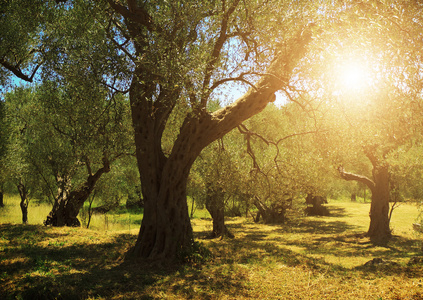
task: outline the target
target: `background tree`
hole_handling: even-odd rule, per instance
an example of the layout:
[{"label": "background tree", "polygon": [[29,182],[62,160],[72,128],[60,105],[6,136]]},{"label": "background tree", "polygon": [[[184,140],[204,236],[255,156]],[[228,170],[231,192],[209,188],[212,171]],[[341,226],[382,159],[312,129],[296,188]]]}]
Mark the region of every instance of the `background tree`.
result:
[{"label": "background tree", "polygon": [[[15,187],[20,197],[20,206],[22,214],[22,221],[24,224],[28,222],[28,208],[33,191],[39,183],[37,176],[32,176],[36,171],[29,162],[30,156],[28,150],[30,146],[28,141],[25,137],[27,133],[26,128],[27,130],[26,124],[23,119],[11,112],[11,107],[9,102],[4,102],[5,112],[5,124],[7,124],[7,139],[5,145],[5,154],[3,158],[2,171],[3,183],[10,183]],[[20,111],[22,115],[32,113],[32,108],[28,106],[23,105],[24,100],[19,99],[19,101],[16,105],[16,110]],[[19,94],[29,100],[32,96],[29,90],[25,91],[21,90]],[[6,99],[8,98],[6,94]]]},{"label": "background tree", "polygon": [[[15,161],[23,160],[32,171],[30,176],[39,178],[40,186],[44,188],[43,193],[37,192],[50,198],[53,208],[47,219],[46,224],[58,226],[69,225],[78,225],[77,214],[102,174],[109,171],[110,163],[130,149],[130,140],[128,136],[130,127],[123,117],[127,115],[125,99],[114,99],[109,102],[105,102],[101,95],[87,94],[88,98],[80,98],[72,99],[74,87],[69,86],[67,90],[62,90],[53,84],[45,84],[35,89],[20,88],[5,96],[8,107],[9,117],[16,120],[15,127],[19,133],[17,137],[24,146]],[[87,103],[92,103],[87,110]]]},{"label": "background tree", "polygon": [[309,108],[302,108],[293,104],[288,104],[280,108],[270,106],[260,114],[245,122],[245,126],[240,128],[240,132],[246,137],[247,144],[246,149],[247,153],[252,160],[252,174],[255,199],[254,203],[262,216],[267,223],[284,222],[285,218],[285,213],[288,208],[299,208],[300,204],[304,204],[305,195],[311,193],[317,195],[327,195],[330,191],[330,183],[332,179],[332,172],[314,145],[315,136],[321,130],[316,124]]},{"label": "background tree", "polygon": [[[410,6],[403,1],[393,1],[389,6],[376,1],[372,2],[347,3],[340,12],[338,21],[331,22],[331,29],[322,34],[323,41],[317,42],[314,51],[310,51],[310,63],[301,71],[304,86],[312,87],[314,96],[322,99],[322,120],[326,119],[326,126],[331,122],[332,134],[336,132],[337,138],[328,140],[322,134],[322,144],[325,144],[325,152],[337,152],[333,160],[345,161],[344,153],[355,149],[355,153],[362,152],[369,161],[372,174],[366,176],[345,172],[346,163],[338,169],[343,179],[360,181],[368,186],[372,192],[372,200],[368,236],[375,241],[386,241],[391,235],[389,227],[389,209],[391,174],[390,170],[392,157],[411,140],[419,137],[416,130],[421,124],[421,114],[415,109],[421,102],[421,80],[414,66],[421,64],[421,38],[418,32],[421,32],[421,23],[416,22],[420,5],[416,3]],[[343,34],[338,34],[341,29]]]},{"label": "background tree", "polygon": [[242,149],[242,141],[238,133],[234,132],[211,144],[203,150],[201,154],[197,159],[191,171],[190,180],[196,180],[195,184],[197,190],[192,196],[195,201],[205,206],[212,218],[213,222],[213,229],[210,237],[235,237],[227,228],[224,221],[225,215],[234,216],[241,216],[241,211],[248,215],[248,203],[245,203],[248,192],[248,186],[245,175],[248,175],[248,167],[245,159],[241,159],[240,152]]}]

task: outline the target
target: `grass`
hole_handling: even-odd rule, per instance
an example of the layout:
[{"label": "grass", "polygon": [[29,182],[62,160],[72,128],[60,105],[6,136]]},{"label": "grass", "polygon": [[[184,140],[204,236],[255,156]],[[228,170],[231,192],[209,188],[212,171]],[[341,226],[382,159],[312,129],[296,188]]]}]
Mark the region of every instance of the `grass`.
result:
[{"label": "grass", "polygon": [[[139,230],[143,216],[143,212],[142,209],[126,209],[124,205],[106,214],[93,214],[90,223],[90,229],[102,231],[126,231],[130,232],[134,230]],[[18,224],[22,224],[22,215],[19,204],[21,198],[17,195],[5,195],[4,200],[5,207],[0,210],[0,223]],[[42,225],[51,209],[52,205],[45,203],[38,203],[34,200],[31,200],[28,209],[28,224],[35,225]],[[86,227],[88,220],[88,203],[85,203],[84,207],[81,211],[78,217],[80,220],[83,227]],[[206,209],[199,209],[195,208],[193,218],[211,218]],[[191,212],[191,199],[188,199],[189,214]]]},{"label": "grass", "polygon": [[[406,265],[412,256],[422,255],[422,237],[412,230],[412,224],[419,213],[417,207],[409,204],[402,205],[394,213],[392,221],[394,237],[387,247],[376,247],[360,234],[367,230],[369,203],[334,202],[329,204],[330,217],[291,218],[286,224],[280,225],[257,224],[243,218],[231,218],[227,220],[228,227],[236,235],[235,239],[206,239],[212,227],[211,220],[206,218],[194,218],[192,222],[196,238],[212,251],[212,258],[201,264],[178,266],[162,266],[134,263],[125,260],[125,254],[135,242],[138,229],[105,231],[80,228],[54,228],[38,225],[0,224],[0,295],[5,299],[376,299],[423,299],[423,265]],[[362,265],[374,257],[395,261],[399,265],[383,268],[367,268]]]}]

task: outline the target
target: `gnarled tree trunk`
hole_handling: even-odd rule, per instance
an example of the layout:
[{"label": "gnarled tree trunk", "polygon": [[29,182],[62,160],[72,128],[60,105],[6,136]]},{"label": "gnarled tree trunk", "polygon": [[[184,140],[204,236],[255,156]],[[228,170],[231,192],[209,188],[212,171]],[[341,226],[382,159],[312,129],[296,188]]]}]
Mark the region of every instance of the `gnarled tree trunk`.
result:
[{"label": "gnarled tree trunk", "polygon": [[376,244],[381,244],[387,242],[391,237],[391,232],[389,224],[389,204],[390,196],[389,173],[389,167],[387,163],[381,162],[373,155],[366,153],[373,165],[373,180],[368,178],[368,177],[346,172],[340,167],[339,170],[341,177],[346,180],[353,180],[361,182],[367,185],[372,192],[370,214],[369,212],[370,220],[369,230],[366,235]]},{"label": "gnarled tree trunk", "polygon": [[103,167],[98,170],[95,174],[90,174],[85,182],[75,190],[69,192],[66,183],[59,189],[59,193],[55,200],[55,202],[51,211],[44,222],[44,225],[60,226],[72,226],[79,227],[81,224],[77,217],[78,214],[84,203],[88,198],[94,188],[96,183],[104,173],[110,172],[110,166],[108,160],[104,159],[103,162]]},{"label": "gnarled tree trunk", "polygon": [[387,165],[382,165],[374,168],[373,175],[375,184],[372,192],[370,214],[369,212],[370,220],[370,225],[367,234],[374,242],[379,243],[383,243],[387,241],[391,236],[389,214],[390,186],[389,183],[389,170]]},{"label": "gnarled tree trunk", "polygon": [[21,182],[19,182],[19,184],[17,186],[20,196],[21,200],[20,202],[20,206],[22,214],[22,222],[23,224],[27,224],[28,222],[28,204],[29,206],[28,192],[26,186]]},{"label": "gnarled tree trunk", "polygon": [[[189,217],[186,196],[186,186],[189,173],[192,165],[202,150],[208,145],[217,139],[223,136],[245,120],[262,111],[269,102],[275,100],[275,92],[287,85],[293,69],[305,51],[305,47],[311,40],[310,32],[304,30],[287,43],[287,48],[280,52],[267,70],[267,74],[262,77],[247,93],[232,104],[213,113],[208,113],[205,107],[193,108],[193,112],[187,115],[169,156],[165,156],[162,149],[162,135],[166,122],[178,99],[181,89],[175,88],[178,84],[170,82],[166,85],[160,85],[160,95],[155,95],[158,84],[146,66],[141,63],[135,67],[134,75],[129,92],[130,98],[133,125],[135,133],[136,155],[142,186],[142,191],[144,202],[144,214],[139,235],[132,252],[134,256],[153,260],[174,259],[181,253],[189,253],[193,245],[193,235]],[[125,15],[128,11],[114,2],[113,7]],[[135,32],[137,28],[128,23],[131,32]],[[136,34],[136,39],[144,38]]]},{"label": "gnarled tree trunk", "polygon": [[270,207],[265,204],[256,197],[253,203],[256,207],[258,209],[258,213],[255,222],[259,222],[261,216],[266,224],[273,224],[284,223],[285,221],[285,214],[286,210],[285,205],[284,203],[274,204]]},{"label": "gnarled tree trunk", "polygon": [[306,199],[306,204],[310,204],[313,206],[308,206],[305,210],[306,215],[311,216],[327,216],[330,214],[329,211],[323,204],[328,203],[326,197],[320,196],[316,196],[310,193],[308,193]]},{"label": "gnarled tree trunk", "polygon": [[222,237],[226,236],[232,238],[234,237],[232,233],[228,230],[225,224],[225,194],[222,189],[215,190],[207,186],[206,199],[206,203],[205,201],[207,211],[209,212],[212,218],[213,222],[213,229],[211,234],[211,238]]}]

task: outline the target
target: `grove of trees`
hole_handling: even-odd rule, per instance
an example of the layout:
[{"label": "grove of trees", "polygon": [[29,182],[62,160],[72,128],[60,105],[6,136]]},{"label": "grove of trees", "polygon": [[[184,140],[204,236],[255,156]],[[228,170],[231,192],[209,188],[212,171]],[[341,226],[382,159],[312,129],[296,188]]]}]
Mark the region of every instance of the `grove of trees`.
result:
[{"label": "grove of trees", "polygon": [[[156,260],[173,260],[195,248],[187,201],[188,193],[198,196],[213,216],[213,236],[231,235],[224,224],[225,213],[248,214],[253,204],[265,222],[283,222],[288,208],[307,195],[329,195],[332,191],[331,182],[339,179],[354,180],[366,185],[371,192],[370,228],[366,234],[375,241],[387,241],[391,234],[389,226],[391,193],[402,184],[408,192],[416,189],[406,181],[420,176],[421,162],[407,164],[409,150],[420,149],[422,117],[422,5],[416,1],[354,1],[210,0],[205,1],[71,0],[7,0],[0,3],[0,83],[5,91],[0,102],[0,138],[1,180],[14,182],[21,192],[23,210],[28,208],[28,196],[51,198],[52,210],[44,224],[56,226],[79,226],[77,215],[98,181],[125,157],[135,156],[140,179],[144,215],[136,244],[130,253],[135,257]],[[350,64],[365,65],[359,75],[365,79],[364,83],[350,79],[349,86],[342,82],[342,73]],[[17,79],[26,83],[16,87]]]}]

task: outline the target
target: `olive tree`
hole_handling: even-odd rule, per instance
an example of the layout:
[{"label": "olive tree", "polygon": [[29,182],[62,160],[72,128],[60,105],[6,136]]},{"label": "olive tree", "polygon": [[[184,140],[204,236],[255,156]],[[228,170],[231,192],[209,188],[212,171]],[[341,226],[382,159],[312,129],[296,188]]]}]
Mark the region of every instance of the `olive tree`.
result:
[{"label": "olive tree", "polygon": [[[4,103],[0,98],[0,162],[2,162],[5,156],[7,141],[6,134],[7,136],[7,130]],[[4,206],[3,197],[3,188],[5,177],[4,179],[5,174],[4,163],[2,163],[3,167],[1,168],[0,169],[0,208]]]},{"label": "olive tree", "polygon": [[[92,92],[88,94],[89,98],[74,96],[75,86],[59,87],[53,84],[46,84],[33,88],[18,88],[6,95],[6,103],[8,111],[8,117],[14,129],[16,145],[9,150],[9,164],[19,178],[18,188],[21,196],[27,194],[27,188],[18,175],[23,175],[18,166],[25,165],[25,177],[29,177],[33,182],[37,177],[38,187],[37,195],[51,199],[53,207],[45,222],[46,225],[61,226],[79,226],[77,216],[81,207],[94,188],[96,183],[103,174],[109,172],[111,163],[127,151],[131,151],[131,140],[128,135],[130,128],[128,121],[124,118],[127,114],[127,101],[118,98],[105,102],[102,93],[96,95]],[[35,192],[35,186],[31,189]]]},{"label": "olive tree", "polygon": [[[244,121],[264,109],[267,104],[275,99],[275,92],[281,89],[288,89],[297,63],[302,59],[316,27],[310,22],[321,17],[318,6],[308,1],[204,1],[200,3],[189,1],[90,1],[86,0],[64,1],[33,1],[29,7],[22,1],[7,1],[1,8],[8,13],[2,25],[8,30],[7,45],[2,46],[2,70],[11,72],[17,76],[27,71],[27,79],[34,79],[32,75],[42,63],[41,72],[51,79],[72,75],[67,70],[71,63],[75,66],[90,66],[84,69],[110,90],[129,93],[132,121],[135,135],[136,153],[141,180],[144,203],[144,216],[133,254],[140,257],[155,259],[172,259],[192,248],[193,239],[186,199],[186,185],[191,166],[204,147],[223,136]],[[185,105],[185,116],[169,152],[163,152],[162,138],[169,117],[174,109]],[[214,112],[208,110],[207,103],[218,96],[219,89],[231,82],[243,83],[248,89],[234,101],[220,99],[226,106]],[[30,33],[31,39],[16,40],[19,35],[26,37],[25,33]],[[37,18],[28,20],[33,12]]]},{"label": "olive tree", "polygon": [[[320,145],[325,153],[330,153],[337,164],[341,179],[359,181],[368,187],[372,194],[369,229],[366,235],[376,242],[386,242],[391,237],[390,222],[390,194],[392,187],[392,161],[398,150],[403,151],[411,141],[419,140],[421,135],[421,94],[422,88],[420,71],[422,50],[420,2],[393,1],[388,4],[376,1],[354,3],[345,3],[336,19],[330,21],[331,29],[319,36],[323,39],[316,43],[307,60],[303,60],[304,64],[299,73],[303,80],[303,84],[313,88],[313,96],[321,99],[322,107],[320,120],[326,124],[327,133],[322,135]],[[351,160],[353,151],[356,158],[368,159],[370,173],[360,174],[356,171],[351,172]]]}]

